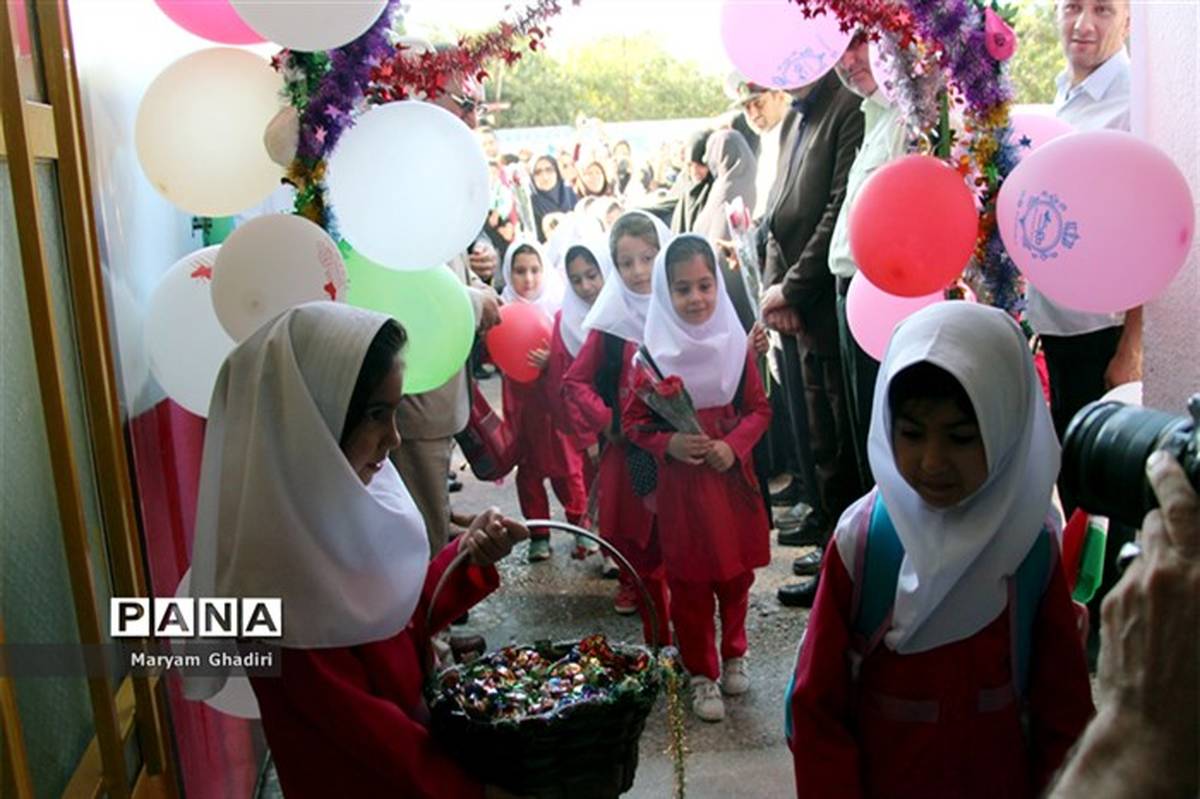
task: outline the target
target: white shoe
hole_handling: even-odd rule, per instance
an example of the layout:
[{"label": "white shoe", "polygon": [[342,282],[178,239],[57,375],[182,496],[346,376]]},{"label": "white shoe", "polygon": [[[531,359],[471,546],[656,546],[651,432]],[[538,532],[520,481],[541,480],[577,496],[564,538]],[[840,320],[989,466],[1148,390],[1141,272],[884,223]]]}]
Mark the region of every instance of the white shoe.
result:
[{"label": "white shoe", "polygon": [[743,694],[750,689],[750,680],[747,672],[745,658],[733,658],[723,662],[720,680],[720,688],[725,695],[735,696]]},{"label": "white shoe", "polygon": [[700,676],[693,676],[690,681],[690,685],[692,692],[692,710],[697,717],[706,722],[719,722],[723,720],[725,713],[724,703],[717,684],[706,677]]}]

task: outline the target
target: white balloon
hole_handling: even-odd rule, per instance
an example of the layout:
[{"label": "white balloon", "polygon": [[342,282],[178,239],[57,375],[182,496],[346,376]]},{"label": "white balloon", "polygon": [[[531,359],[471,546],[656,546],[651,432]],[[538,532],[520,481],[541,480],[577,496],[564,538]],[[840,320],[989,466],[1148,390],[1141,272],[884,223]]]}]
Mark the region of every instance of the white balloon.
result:
[{"label": "white balloon", "polygon": [[325,231],[305,218],[289,214],[269,214],[255,218],[236,228],[222,246],[213,271],[212,300],[216,315],[224,329],[237,341],[245,340],[263,324],[285,310],[296,305],[317,300],[343,301],[346,289],[346,272],[343,260],[334,242]]},{"label": "white balloon", "polygon": [[[249,678],[245,676],[230,676],[221,690],[203,702],[209,706],[225,714],[244,719],[261,719],[261,713]],[[182,577],[175,593],[176,598],[187,598],[190,594],[191,570],[190,567]],[[181,653],[186,651],[186,641],[185,648],[181,649]]]},{"label": "white balloon", "polygon": [[153,80],[142,99],[136,120],[135,139],[138,157],[145,175],[160,194],[180,209],[201,216],[228,216],[257,204],[278,186],[284,169],[271,161],[263,142],[263,132],[281,107],[282,79],[262,57],[234,48],[212,48],[195,52],[172,63]]},{"label": "white balloon", "polygon": [[386,6],[386,0],[281,0],[230,0],[231,5],[246,24],[263,37],[292,50],[309,52],[328,50],[343,46],[356,39],[368,30],[380,16]]},{"label": "white balloon", "polygon": [[192,413],[206,417],[217,376],[225,358],[235,345],[217,320],[211,298],[212,269],[220,246],[210,246],[194,252],[177,262],[166,272],[151,296],[145,322],[145,345],[149,356],[151,373],[171,399]]},{"label": "white balloon", "polygon": [[344,238],[367,259],[391,269],[422,270],[442,264],[466,249],[482,229],[489,206],[488,170],[482,148],[475,134],[452,113],[429,103],[410,100],[390,103],[370,109],[341,137],[328,162],[327,180],[332,209]]}]

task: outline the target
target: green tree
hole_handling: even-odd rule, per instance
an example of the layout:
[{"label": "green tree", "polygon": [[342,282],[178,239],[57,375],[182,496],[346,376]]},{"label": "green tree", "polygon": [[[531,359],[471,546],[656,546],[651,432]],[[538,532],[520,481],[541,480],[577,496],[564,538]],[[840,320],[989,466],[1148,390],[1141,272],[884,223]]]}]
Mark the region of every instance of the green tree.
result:
[{"label": "green tree", "polygon": [[1055,13],[1054,0],[1033,0],[1020,3],[1014,27],[1019,43],[1018,49],[1012,60],[1012,76],[1016,104],[1053,102],[1056,90],[1054,78],[1063,68],[1065,63],[1061,47]]},{"label": "green tree", "polygon": [[572,124],[578,112],[607,121],[704,117],[720,113],[728,105],[719,78],[705,74],[695,63],[679,60],[667,53],[649,33],[635,37],[607,36],[575,51],[561,61],[544,52],[528,53],[512,67],[493,66],[488,98],[512,104],[499,115],[498,123],[504,127],[517,127]]}]

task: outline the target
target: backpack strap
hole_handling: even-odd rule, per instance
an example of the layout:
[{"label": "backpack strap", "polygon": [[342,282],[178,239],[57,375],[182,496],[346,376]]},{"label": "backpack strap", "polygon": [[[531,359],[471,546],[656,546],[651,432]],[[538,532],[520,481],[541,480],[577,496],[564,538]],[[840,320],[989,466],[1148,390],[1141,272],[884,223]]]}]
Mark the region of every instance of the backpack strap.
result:
[{"label": "backpack strap", "polygon": [[1008,591],[1009,624],[1011,640],[1013,687],[1017,696],[1023,698],[1027,695],[1029,671],[1033,645],[1033,631],[1041,600],[1049,583],[1058,552],[1053,531],[1044,527],[1015,573],[1009,580]]},{"label": "backpack strap", "polygon": [[866,534],[858,538],[855,562],[854,591],[852,603],[853,635],[858,664],[877,647],[890,626],[898,575],[904,551],[894,525],[888,514],[881,495],[876,493]]}]

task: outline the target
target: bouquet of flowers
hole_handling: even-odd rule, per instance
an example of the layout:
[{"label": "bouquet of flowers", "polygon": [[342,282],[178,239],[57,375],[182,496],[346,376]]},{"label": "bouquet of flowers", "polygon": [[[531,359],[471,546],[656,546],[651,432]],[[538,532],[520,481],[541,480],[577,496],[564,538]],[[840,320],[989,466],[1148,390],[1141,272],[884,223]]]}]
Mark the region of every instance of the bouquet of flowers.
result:
[{"label": "bouquet of flowers", "polygon": [[647,406],[657,414],[676,432],[691,434],[703,434],[692,399],[678,376],[663,377],[644,346],[639,348],[633,359],[635,393]]},{"label": "bouquet of flowers", "polygon": [[761,321],[762,316],[759,304],[761,297],[761,265],[758,258],[755,236],[755,229],[749,212],[740,196],[725,204],[725,211],[731,236],[733,240],[739,264],[739,270],[749,298],[755,310],[756,320]]}]

